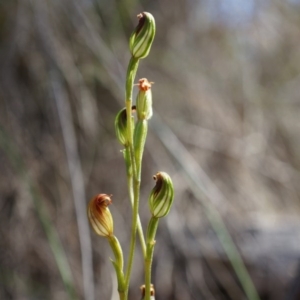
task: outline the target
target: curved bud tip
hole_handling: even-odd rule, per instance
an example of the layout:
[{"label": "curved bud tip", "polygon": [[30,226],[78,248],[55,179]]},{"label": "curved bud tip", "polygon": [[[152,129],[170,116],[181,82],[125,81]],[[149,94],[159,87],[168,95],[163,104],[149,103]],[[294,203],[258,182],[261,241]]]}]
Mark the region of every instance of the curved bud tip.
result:
[{"label": "curved bud tip", "polygon": [[156,30],[154,17],[150,13],[146,12],[144,12],[137,15],[139,22],[137,26],[131,35],[129,43],[129,45],[132,56],[138,59],[144,58],[149,54],[153,40],[154,40],[155,32]]},{"label": "curved bud tip", "polygon": [[153,176],[154,180],[156,180],[156,184],[152,190],[150,194],[149,200],[149,204],[150,210],[153,216],[153,217],[160,218],[166,216],[169,212],[173,202],[174,198],[174,190],[172,181],[170,177],[167,173],[163,172],[158,172],[157,174]]},{"label": "curved bud tip", "polygon": [[113,221],[112,216],[108,207],[112,202],[111,198],[112,196],[113,195],[102,194],[98,194],[92,198],[88,205],[87,214],[88,212],[88,218],[90,222],[91,226],[95,232],[97,234],[101,236],[108,237],[112,235],[113,233]]}]

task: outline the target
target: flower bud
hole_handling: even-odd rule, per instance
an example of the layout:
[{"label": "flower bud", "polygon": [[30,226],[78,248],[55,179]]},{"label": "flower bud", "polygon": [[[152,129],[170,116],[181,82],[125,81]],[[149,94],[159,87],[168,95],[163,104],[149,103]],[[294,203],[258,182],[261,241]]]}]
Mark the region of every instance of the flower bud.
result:
[{"label": "flower bud", "polygon": [[[127,117],[126,108],[123,108],[117,115],[115,119],[115,129],[117,138],[122,145],[125,146],[127,143],[128,142],[127,137],[128,133],[127,132]],[[135,106],[133,106],[131,111],[135,111]],[[132,121],[133,125],[134,125],[133,119]]]},{"label": "flower bud", "polygon": [[159,172],[154,176],[152,177],[156,180],[156,184],[155,186],[152,190],[149,198],[149,202],[150,210],[154,218],[160,218],[165,216],[169,213],[174,197],[174,190],[172,181],[170,177],[167,173],[163,172]]},{"label": "flower bud", "polygon": [[152,116],[153,113],[152,108],[152,97],[151,86],[152,82],[150,82],[145,78],[143,78],[139,80],[139,91],[137,95],[136,104],[137,116],[139,120],[149,120]]},{"label": "flower bud", "polygon": [[138,15],[139,22],[137,26],[133,32],[130,37],[129,45],[132,56],[138,59],[144,58],[149,54],[153,40],[154,40],[155,32],[156,30],[154,17],[149,13],[147,12],[143,12]]},{"label": "flower bud", "polygon": [[92,227],[96,234],[100,235],[101,236],[108,237],[112,235],[113,233],[113,221],[112,216],[109,209],[108,210],[108,205],[110,205],[112,201],[111,198],[112,195],[103,194],[99,194],[92,198],[92,199],[89,203],[87,212],[88,214],[88,218]]}]

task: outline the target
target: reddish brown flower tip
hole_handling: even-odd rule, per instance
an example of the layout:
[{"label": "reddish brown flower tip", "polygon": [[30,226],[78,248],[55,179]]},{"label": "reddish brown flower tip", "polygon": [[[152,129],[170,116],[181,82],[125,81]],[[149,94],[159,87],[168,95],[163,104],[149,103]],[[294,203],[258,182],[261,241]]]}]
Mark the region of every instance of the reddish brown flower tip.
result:
[{"label": "reddish brown flower tip", "polygon": [[138,85],[140,90],[143,91],[149,91],[147,90],[151,89],[151,87],[154,82],[150,82],[145,78],[141,78],[139,81]]},{"label": "reddish brown flower tip", "polygon": [[98,235],[107,237],[112,235],[113,233],[113,220],[110,212],[108,208],[108,206],[112,203],[111,199],[112,195],[103,194],[99,194],[92,198],[92,199],[89,203],[87,213],[88,211],[88,217],[91,225],[94,230]]}]

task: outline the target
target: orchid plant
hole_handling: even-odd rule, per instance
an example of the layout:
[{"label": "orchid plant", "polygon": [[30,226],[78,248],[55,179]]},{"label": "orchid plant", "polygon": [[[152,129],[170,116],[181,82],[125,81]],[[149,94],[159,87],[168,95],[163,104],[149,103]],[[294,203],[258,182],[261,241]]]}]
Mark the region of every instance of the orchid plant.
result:
[{"label": "orchid plant", "polygon": [[[120,300],[127,300],[132,268],[136,246],[137,232],[139,237],[144,259],[144,266],[145,272],[144,283],[141,288],[142,299],[147,300],[155,300],[155,294],[154,287],[151,283],[151,272],[157,227],[160,219],[169,213],[174,197],[174,190],[172,181],[169,175],[164,172],[159,172],[153,176],[156,183],[150,194],[148,201],[151,214],[145,238],[139,215],[139,210],[141,175],[142,161],[148,128],[148,122],[151,118],[153,113],[152,106],[152,95],[151,88],[153,83],[144,78],[140,79],[138,83],[134,84],[136,74],[140,60],[146,58],[150,51],[155,35],[156,30],[154,17],[149,12],[143,12],[137,16],[139,21],[137,26],[130,37],[129,46],[131,54],[131,58],[128,65],[125,88],[125,107],[118,112],[115,119],[115,129],[117,138],[124,148],[123,153],[126,170],[129,197],[133,211],[132,218],[130,248],[126,267],[124,270],[124,261],[122,248],[117,238],[114,234],[113,222],[113,218],[108,207],[111,203],[111,195],[105,194],[99,194],[93,197],[88,206],[88,216],[91,226],[97,235],[105,237],[108,241],[114,254],[115,258],[112,262],[115,269],[118,282],[118,290]],[[135,106],[132,101],[133,89],[135,85],[139,88]],[[136,118],[133,116],[136,112]]]}]

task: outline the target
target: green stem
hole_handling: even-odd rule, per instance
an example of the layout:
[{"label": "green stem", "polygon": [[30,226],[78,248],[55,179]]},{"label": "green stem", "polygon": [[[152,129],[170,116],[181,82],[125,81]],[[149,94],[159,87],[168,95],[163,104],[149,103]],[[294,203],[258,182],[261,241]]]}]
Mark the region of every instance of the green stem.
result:
[{"label": "green stem", "polygon": [[126,294],[124,277],[123,268],[124,263],[123,262],[123,254],[120,243],[119,242],[117,238],[113,235],[106,238],[108,239],[108,240],[115,257],[115,261],[112,261],[113,264],[116,271],[117,278],[118,282],[118,289],[120,296],[120,300],[121,298],[121,294]]},{"label": "green stem", "polygon": [[130,60],[127,71],[126,84],[126,89],[125,98],[126,108],[127,124],[127,128],[128,146],[130,150],[130,155],[132,163],[133,171],[133,175],[135,175],[135,164],[133,146],[133,125],[131,121],[132,119],[132,97],[134,81],[136,74],[139,62],[139,59],[132,57]]},{"label": "green stem", "polygon": [[[132,210],[134,207],[134,200],[133,183],[133,179],[132,170],[130,167],[130,165],[128,166],[127,162],[130,161],[130,151],[128,146],[127,148],[126,146],[124,155],[127,167],[127,182],[129,194],[130,202],[131,200]],[[146,245],[143,231],[141,221],[139,215],[138,216],[137,225],[137,229],[143,254],[143,257],[147,256],[146,255]]]},{"label": "green stem", "polygon": [[136,242],[136,234],[138,222],[138,216],[139,196],[140,183],[141,182],[134,178],[133,183],[133,191],[134,197],[133,212],[133,216],[131,234],[131,238],[129,256],[127,270],[126,274],[125,279],[126,292],[128,292],[130,276],[131,274],[132,267],[134,255],[134,251]]},{"label": "green stem", "polygon": [[110,245],[112,249],[116,260],[116,264],[119,266],[120,270],[123,270],[123,253],[119,242],[117,238],[113,235],[111,236],[109,236],[108,239]]},{"label": "green stem", "polygon": [[150,296],[151,280],[151,271],[152,267],[153,255],[155,243],[155,237],[159,221],[159,219],[154,217],[152,217],[149,222],[147,232],[147,249],[145,261],[145,295],[144,300],[151,300]]},{"label": "green stem", "polygon": [[130,183],[133,187],[133,214],[132,221],[131,238],[129,254],[128,263],[125,279],[125,299],[127,299],[129,286],[129,282],[132,269],[135,248],[136,242],[136,234],[138,223],[139,194],[140,185],[140,181],[137,175],[136,163],[134,154],[133,139],[133,127],[131,122],[132,118],[131,111],[132,113],[132,93],[134,81],[138,66],[139,59],[132,57],[129,63],[127,71],[126,86],[126,103],[127,125],[128,145],[129,149],[133,178],[132,182]]},{"label": "green stem", "polygon": [[131,119],[132,121],[132,96],[134,81],[138,66],[139,62],[139,60],[133,57],[132,57],[129,63],[127,71],[126,86],[126,93],[125,95],[127,124],[127,128],[128,148],[129,148],[131,165],[133,177],[135,180],[136,176],[136,164],[134,155],[133,140],[133,125]]},{"label": "green stem", "polygon": [[[138,121],[135,128],[134,135],[134,147],[136,167],[136,184],[134,185],[136,190],[133,194],[136,194],[137,199],[139,199],[140,185],[141,179],[141,175],[142,159],[147,133],[148,124],[146,120],[142,120],[144,121]],[[140,220],[139,215],[137,212],[138,222],[138,232],[140,237],[141,245],[143,253],[144,259],[146,256],[146,245],[142,229],[141,223]]]},{"label": "green stem", "polygon": [[124,292],[119,292],[119,299],[122,300],[126,300],[126,293]]}]

